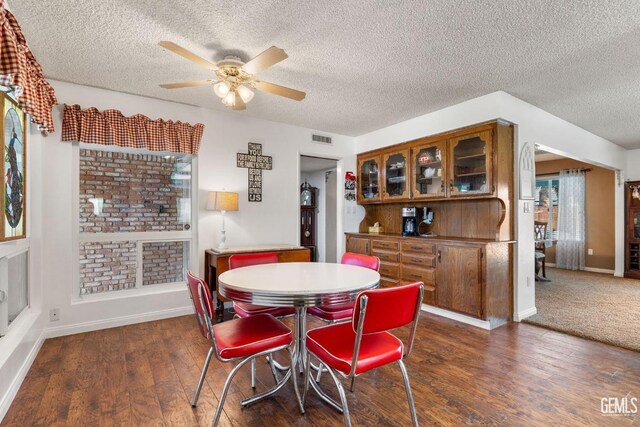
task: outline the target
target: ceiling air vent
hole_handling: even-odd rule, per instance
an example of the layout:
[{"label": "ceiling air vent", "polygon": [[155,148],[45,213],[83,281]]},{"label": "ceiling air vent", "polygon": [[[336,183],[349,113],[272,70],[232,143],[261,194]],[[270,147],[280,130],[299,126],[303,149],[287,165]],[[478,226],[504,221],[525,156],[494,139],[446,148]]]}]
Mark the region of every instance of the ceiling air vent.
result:
[{"label": "ceiling air vent", "polygon": [[316,134],[312,134],[312,142],[322,144],[331,145],[332,143],[332,138],[330,137]]}]

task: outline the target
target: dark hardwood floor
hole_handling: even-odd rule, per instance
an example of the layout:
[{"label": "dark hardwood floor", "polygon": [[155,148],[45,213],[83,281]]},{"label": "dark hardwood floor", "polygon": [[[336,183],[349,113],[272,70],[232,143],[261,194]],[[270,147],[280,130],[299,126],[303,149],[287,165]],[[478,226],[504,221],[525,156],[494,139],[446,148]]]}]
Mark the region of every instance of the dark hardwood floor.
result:
[{"label": "dark hardwood floor", "polygon": [[[525,324],[513,323],[490,332],[422,313],[414,353],[406,360],[421,425],[606,425],[639,426],[638,418],[601,416],[601,397],[640,397],[640,354]],[[209,344],[199,336],[193,317],[187,316],[47,340],[43,346],[1,426],[58,425],[90,426],[105,425],[209,425],[224,381],[232,366],[213,360],[196,410],[189,404]],[[248,369],[237,375],[226,402],[221,424],[234,426],[283,425],[315,426],[342,425],[343,416],[321,402],[311,391],[304,416],[298,413],[292,387],[288,385],[274,397],[242,409],[238,402],[252,393]],[[355,394],[347,392],[354,425],[381,426],[410,425],[410,418],[400,372],[394,364],[358,378]],[[258,392],[273,383],[265,363],[258,363]],[[329,376],[324,375],[322,384],[337,397]]]}]

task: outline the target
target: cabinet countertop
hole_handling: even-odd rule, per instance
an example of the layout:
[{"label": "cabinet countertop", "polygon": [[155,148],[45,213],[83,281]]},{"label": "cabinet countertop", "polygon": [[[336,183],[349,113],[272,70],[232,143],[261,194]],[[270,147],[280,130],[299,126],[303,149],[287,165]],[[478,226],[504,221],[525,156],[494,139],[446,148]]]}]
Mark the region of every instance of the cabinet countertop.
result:
[{"label": "cabinet countertop", "polygon": [[474,243],[481,244],[504,243],[512,244],[516,242],[512,240],[501,240],[501,241],[489,239],[471,238],[460,237],[438,236],[423,237],[419,236],[402,236],[401,234],[393,233],[377,233],[355,232],[347,232],[344,234],[373,238],[377,237],[398,238],[415,241],[423,242],[427,242],[431,241],[436,242],[445,242]]}]

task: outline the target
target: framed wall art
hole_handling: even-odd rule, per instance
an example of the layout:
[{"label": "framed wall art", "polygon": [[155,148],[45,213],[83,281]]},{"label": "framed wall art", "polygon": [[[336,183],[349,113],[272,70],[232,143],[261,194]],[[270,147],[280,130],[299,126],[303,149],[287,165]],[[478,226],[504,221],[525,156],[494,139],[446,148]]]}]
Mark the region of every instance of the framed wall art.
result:
[{"label": "framed wall art", "polygon": [[26,151],[26,115],[11,98],[4,94],[2,98],[2,118],[1,123],[4,151],[4,164],[1,196],[3,212],[0,231],[0,240],[4,241],[25,238],[26,234]]}]

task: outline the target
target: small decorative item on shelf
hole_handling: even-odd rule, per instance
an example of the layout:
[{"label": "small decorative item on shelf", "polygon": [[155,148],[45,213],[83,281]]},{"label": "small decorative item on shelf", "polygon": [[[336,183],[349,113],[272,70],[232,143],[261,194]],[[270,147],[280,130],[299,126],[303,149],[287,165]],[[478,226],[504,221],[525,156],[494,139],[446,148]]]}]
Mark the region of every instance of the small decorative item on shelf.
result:
[{"label": "small decorative item on shelf", "polygon": [[469,192],[471,188],[471,184],[469,183],[459,183],[461,184],[457,184],[457,187],[460,192]]},{"label": "small decorative item on shelf", "polygon": [[384,232],[384,229],[380,226],[378,222],[376,222],[373,226],[369,226],[369,233],[380,233]]},{"label": "small decorative item on shelf", "polygon": [[436,161],[441,161],[441,151],[438,149],[436,149]]},{"label": "small decorative item on shelf", "polygon": [[423,174],[425,178],[429,178],[433,177],[436,173],[436,170],[437,169],[429,167],[431,168],[426,168],[423,173]]},{"label": "small decorative item on shelf", "polygon": [[418,163],[421,165],[426,165],[430,163],[431,163],[432,159],[431,155],[427,152],[423,152],[419,155],[418,159]]}]

